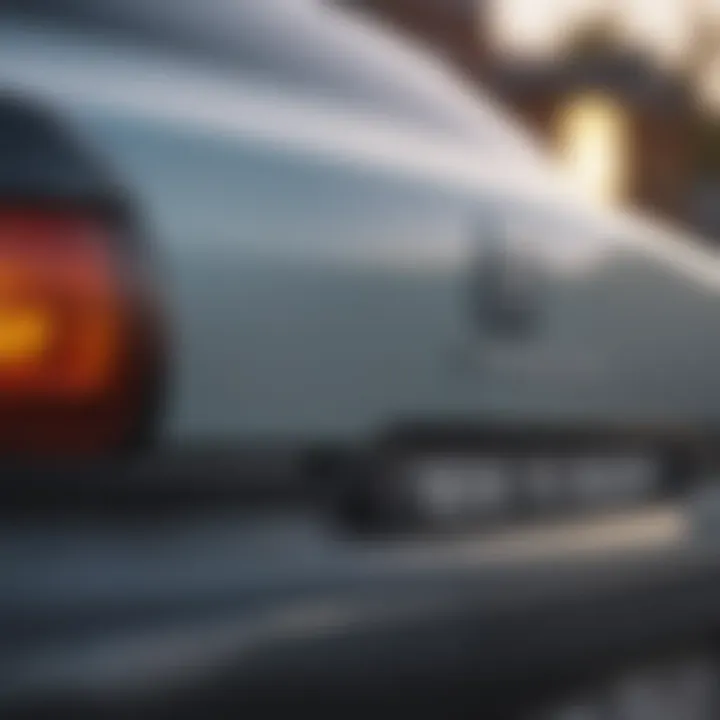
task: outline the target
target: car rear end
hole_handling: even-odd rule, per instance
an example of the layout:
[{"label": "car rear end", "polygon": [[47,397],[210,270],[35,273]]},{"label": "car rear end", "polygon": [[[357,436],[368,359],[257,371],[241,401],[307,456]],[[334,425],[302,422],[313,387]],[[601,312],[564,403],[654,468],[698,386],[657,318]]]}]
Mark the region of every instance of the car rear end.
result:
[{"label": "car rear end", "polygon": [[[8,456],[115,458],[88,482],[99,489],[137,483],[146,491],[160,476],[198,486],[260,484],[296,487],[323,474],[350,496],[351,511],[457,526],[458,516],[482,523],[663,499],[701,462],[698,447],[707,448],[695,405],[677,422],[650,423],[657,399],[635,367],[653,361],[676,337],[659,324],[647,338],[623,320],[658,314],[658,299],[683,298],[689,318],[714,305],[711,294],[698,302],[695,283],[663,266],[649,253],[605,235],[610,229],[570,202],[545,167],[496,113],[417,57],[311,3],[252,5],[184,3],[176,14],[173,3],[35,2],[17,5],[0,31],[0,79],[23,92],[4,104],[21,119],[14,126],[28,132],[22,113],[37,118],[46,130],[19,146],[5,218],[5,257],[17,286],[7,293],[5,392],[12,415],[5,441]],[[518,235],[539,252],[543,283],[524,285],[525,265],[487,264],[491,243],[509,247]],[[666,362],[655,380],[679,391],[678,373]],[[138,449],[142,473],[128,475],[119,459]],[[118,185],[97,162],[101,157],[121,179]],[[138,229],[139,208],[148,221],[149,238]],[[126,189],[137,194],[137,208],[126,200]],[[63,155],[53,163],[48,143]]]}]

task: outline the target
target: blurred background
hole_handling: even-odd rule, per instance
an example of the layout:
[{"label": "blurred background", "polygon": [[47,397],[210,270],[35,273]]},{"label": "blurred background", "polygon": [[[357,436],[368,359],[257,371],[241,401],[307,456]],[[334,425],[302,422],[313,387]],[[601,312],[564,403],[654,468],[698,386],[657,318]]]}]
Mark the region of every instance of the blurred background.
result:
[{"label": "blurred background", "polygon": [[635,207],[702,235],[715,244],[720,244],[720,0],[338,0],[358,11],[372,15],[429,46],[459,68],[468,78],[490,90],[552,150],[590,194],[604,202]]}]

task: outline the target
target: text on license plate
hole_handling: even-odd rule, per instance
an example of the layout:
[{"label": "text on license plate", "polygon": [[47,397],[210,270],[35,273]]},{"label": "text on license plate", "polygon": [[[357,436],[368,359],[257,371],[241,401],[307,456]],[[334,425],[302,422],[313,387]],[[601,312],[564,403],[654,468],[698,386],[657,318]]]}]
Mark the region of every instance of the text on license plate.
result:
[{"label": "text on license plate", "polygon": [[614,507],[651,499],[660,494],[662,479],[661,465],[655,458],[630,455],[609,455],[605,456],[511,458],[441,456],[417,459],[406,465],[404,477],[409,484],[418,510],[425,515],[453,517],[471,514],[504,514],[520,508],[539,511],[566,508]]}]

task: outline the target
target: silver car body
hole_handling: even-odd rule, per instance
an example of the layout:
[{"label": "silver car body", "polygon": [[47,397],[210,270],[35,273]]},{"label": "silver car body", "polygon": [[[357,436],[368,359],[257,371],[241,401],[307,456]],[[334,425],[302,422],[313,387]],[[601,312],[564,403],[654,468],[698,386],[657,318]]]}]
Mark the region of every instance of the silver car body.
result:
[{"label": "silver car body", "polygon": [[[599,209],[584,200],[505,113],[424,53],[343,11],[313,2],[271,0],[159,3],[101,3],[110,7],[104,26],[20,11],[0,21],[0,87],[39,96],[76,127],[134,194],[150,230],[169,323],[171,374],[160,439],[166,447],[216,442],[363,443],[377,433],[405,421],[567,420],[704,422],[720,418],[720,264],[700,242],[645,219]],[[503,241],[516,242],[542,269],[546,280],[533,300],[542,310],[535,333],[512,341],[495,336],[475,321],[466,292],[476,256],[501,227]],[[128,31],[110,32],[114,12],[144,28],[167,30],[168,43]]]}]

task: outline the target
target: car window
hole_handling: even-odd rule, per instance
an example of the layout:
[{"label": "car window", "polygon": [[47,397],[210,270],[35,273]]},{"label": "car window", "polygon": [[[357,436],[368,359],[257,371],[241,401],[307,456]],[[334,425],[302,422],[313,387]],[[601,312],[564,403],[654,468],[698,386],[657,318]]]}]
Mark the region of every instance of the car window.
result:
[{"label": "car window", "polygon": [[214,62],[281,87],[289,87],[369,113],[402,120],[484,145],[488,149],[521,157],[540,157],[533,141],[490,102],[438,60],[387,33],[382,28],[335,3],[305,0],[122,0],[15,0],[15,12],[32,13],[48,19],[95,26],[105,32],[122,32],[135,41],[167,46],[183,53],[193,53],[210,62]]}]

